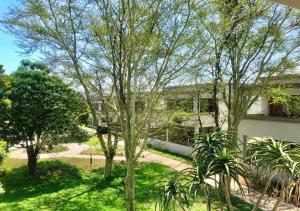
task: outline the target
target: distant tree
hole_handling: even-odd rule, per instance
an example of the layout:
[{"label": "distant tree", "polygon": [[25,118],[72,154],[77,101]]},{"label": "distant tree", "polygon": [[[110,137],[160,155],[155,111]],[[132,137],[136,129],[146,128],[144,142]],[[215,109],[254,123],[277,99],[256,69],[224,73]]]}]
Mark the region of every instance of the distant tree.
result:
[{"label": "distant tree", "polygon": [[0,64],[0,112],[0,140],[8,141],[7,140],[8,136],[7,131],[9,114],[9,110],[11,103],[9,99],[7,99],[6,95],[11,85],[11,83],[9,77],[10,76],[4,75],[5,71],[2,64],[1,66]]},{"label": "distant tree", "polygon": [[19,65],[18,70],[26,69],[33,70],[42,70],[46,72],[49,72],[50,71],[48,67],[44,64],[40,62],[32,62],[32,61],[27,59],[23,59],[22,61],[21,59],[20,66]]},{"label": "distant tree", "polygon": [[10,113],[9,124],[10,142],[14,144],[23,142],[25,144],[28,157],[28,167],[30,175],[34,175],[36,171],[36,167],[38,156],[42,147],[53,142],[57,143],[57,137],[63,136],[69,133],[78,127],[79,124],[86,122],[87,118],[87,113],[86,106],[81,97],[78,93],[74,91],[60,79],[57,77],[49,75],[47,72],[38,69],[32,70],[24,69],[20,69],[11,76],[11,88],[7,96],[11,103],[9,111]]},{"label": "distant tree", "polygon": [[4,74],[5,70],[4,71],[3,65],[0,65],[0,75]]}]

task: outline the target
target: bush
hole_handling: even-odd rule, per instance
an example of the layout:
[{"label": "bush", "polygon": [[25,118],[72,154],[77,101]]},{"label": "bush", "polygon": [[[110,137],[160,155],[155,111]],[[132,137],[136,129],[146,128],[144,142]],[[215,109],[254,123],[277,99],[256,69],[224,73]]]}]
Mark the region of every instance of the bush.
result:
[{"label": "bush", "polygon": [[175,112],[173,115],[172,120],[174,123],[179,124],[179,125],[188,120],[190,115],[189,114],[189,113],[182,111],[178,111],[180,112]]},{"label": "bush", "polygon": [[7,143],[4,141],[0,140],[0,170],[2,169],[2,165],[7,153],[6,154],[6,149]]}]

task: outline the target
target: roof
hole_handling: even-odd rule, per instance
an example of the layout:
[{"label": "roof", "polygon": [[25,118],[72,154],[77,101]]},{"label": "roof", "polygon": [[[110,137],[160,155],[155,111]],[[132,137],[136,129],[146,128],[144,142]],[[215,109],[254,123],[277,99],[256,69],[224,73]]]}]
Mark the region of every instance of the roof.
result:
[{"label": "roof", "polygon": [[273,0],[279,3],[284,4],[291,7],[300,9],[300,1],[298,0]]}]

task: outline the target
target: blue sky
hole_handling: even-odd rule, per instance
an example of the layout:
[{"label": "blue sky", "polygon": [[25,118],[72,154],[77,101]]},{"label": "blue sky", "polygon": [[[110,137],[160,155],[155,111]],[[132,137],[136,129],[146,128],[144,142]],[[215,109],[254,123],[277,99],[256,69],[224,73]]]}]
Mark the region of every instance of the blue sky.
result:
[{"label": "blue sky", "polygon": [[[16,70],[19,65],[20,61],[21,60],[28,57],[20,55],[21,49],[16,46],[14,37],[3,32],[3,28],[4,27],[0,26],[0,64],[4,65],[4,68],[8,74]],[[4,17],[3,16],[7,11],[7,7],[8,7],[15,4],[17,0],[0,0],[0,18]]]}]

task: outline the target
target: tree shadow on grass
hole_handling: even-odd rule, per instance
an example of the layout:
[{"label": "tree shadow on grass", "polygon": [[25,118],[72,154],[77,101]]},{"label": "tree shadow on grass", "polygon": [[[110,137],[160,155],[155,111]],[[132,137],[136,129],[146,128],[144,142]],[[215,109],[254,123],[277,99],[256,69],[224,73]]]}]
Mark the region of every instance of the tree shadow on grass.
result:
[{"label": "tree shadow on grass", "polygon": [[[124,182],[126,174],[125,164],[118,164],[114,166],[113,173],[114,176],[108,180],[105,181],[101,173],[104,170],[100,168],[95,169],[85,168],[80,168],[57,161],[44,161],[39,162],[37,176],[32,178],[28,175],[26,166],[11,170],[2,181],[4,187],[6,191],[5,195],[0,196],[0,205],[2,201],[4,205],[0,207],[6,210],[99,210],[107,210],[112,211],[125,210],[125,201]],[[166,176],[172,172],[169,168],[157,164],[149,163],[141,163],[137,165],[136,174],[136,193],[137,209],[142,210],[154,210],[150,208],[153,204],[158,194],[158,188],[154,185],[162,176]]]},{"label": "tree shadow on grass", "polygon": [[50,193],[56,192],[62,189],[73,187],[79,184],[82,179],[79,170],[74,166],[55,160],[57,161],[42,161],[38,163],[36,175],[32,177],[28,175],[28,171],[27,166],[23,166],[18,168],[12,169],[5,177],[0,180],[5,190],[5,194],[0,196],[0,202],[15,202],[23,199]]}]

